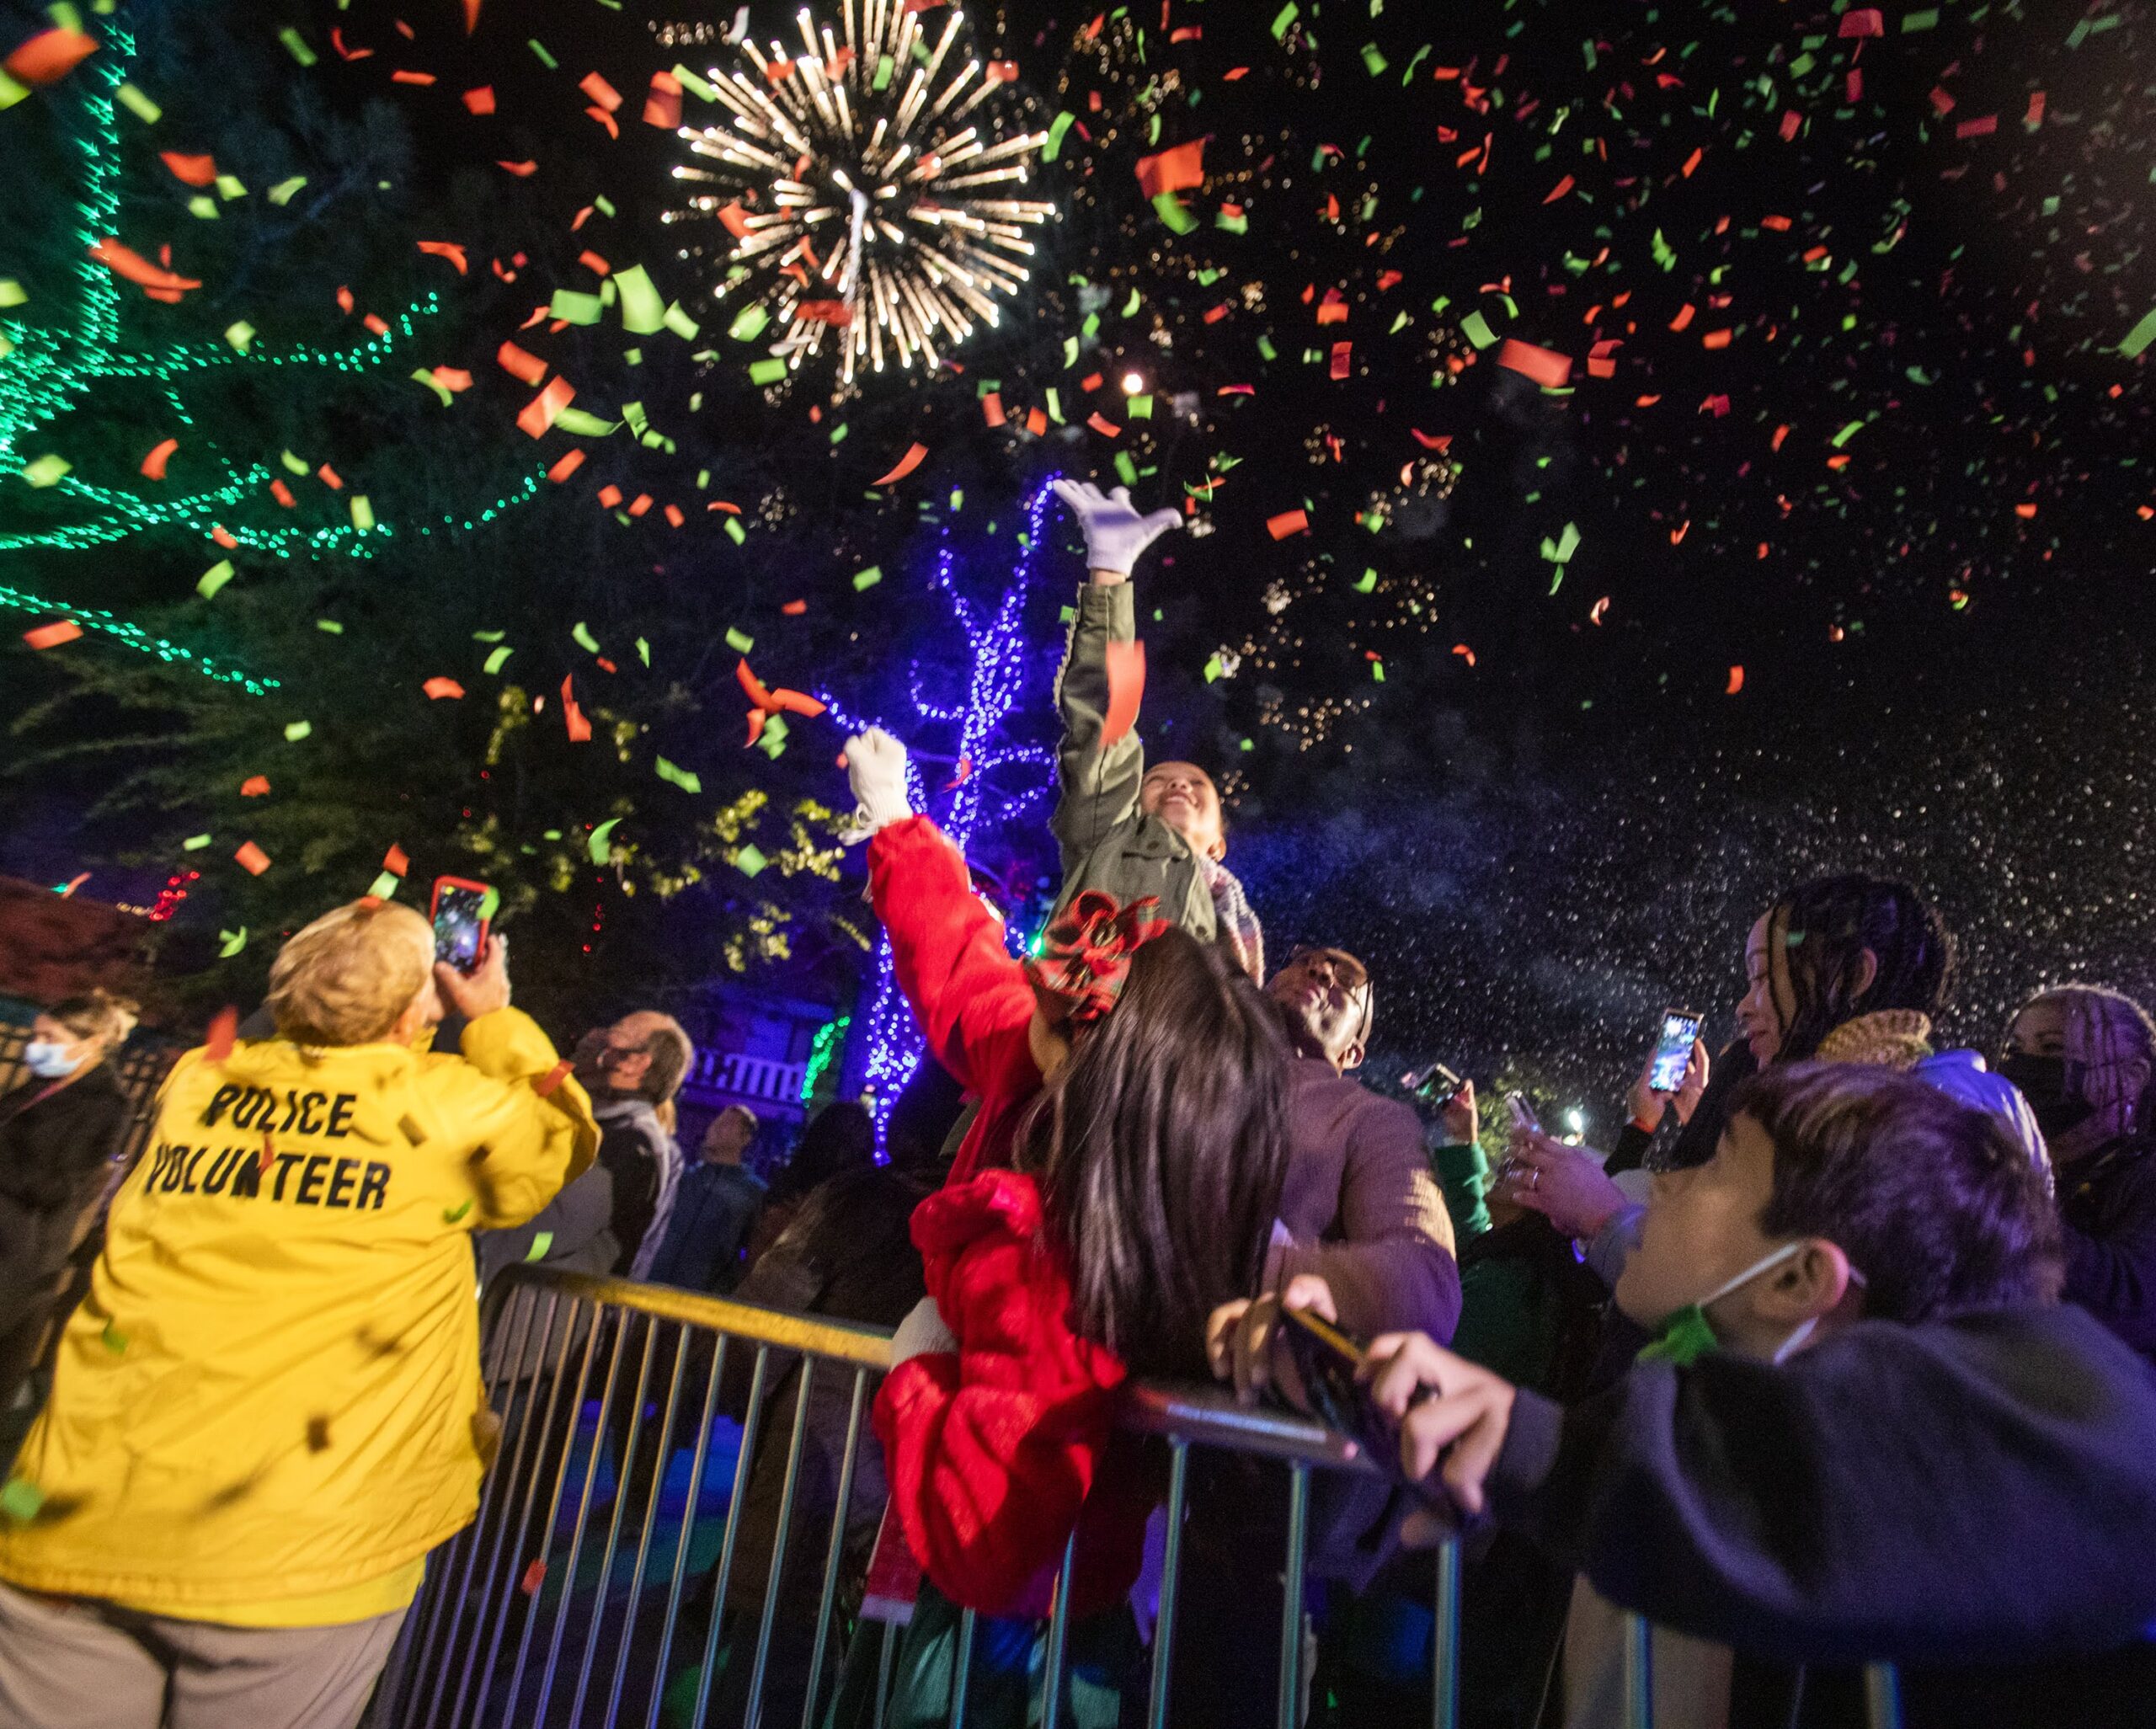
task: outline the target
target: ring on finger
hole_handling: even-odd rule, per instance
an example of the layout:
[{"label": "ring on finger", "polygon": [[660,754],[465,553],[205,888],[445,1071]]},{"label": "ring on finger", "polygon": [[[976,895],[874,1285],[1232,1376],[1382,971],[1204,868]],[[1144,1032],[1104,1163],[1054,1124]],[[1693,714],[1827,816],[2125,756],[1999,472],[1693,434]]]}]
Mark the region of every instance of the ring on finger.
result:
[{"label": "ring on finger", "polygon": [[1538,1192],[1540,1171],[1539,1167],[1530,1167],[1528,1185],[1530,1192]]}]

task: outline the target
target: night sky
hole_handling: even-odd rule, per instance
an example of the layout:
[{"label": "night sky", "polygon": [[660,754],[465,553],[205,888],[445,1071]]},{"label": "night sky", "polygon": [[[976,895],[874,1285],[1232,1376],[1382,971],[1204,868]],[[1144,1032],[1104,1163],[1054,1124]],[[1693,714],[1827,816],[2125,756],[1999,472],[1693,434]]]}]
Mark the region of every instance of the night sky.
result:
[{"label": "night sky", "polygon": [[[1483,1080],[1517,1074],[1607,1132],[1665,1001],[1709,1009],[1726,1035],[1744,928],[1779,889],[1826,868],[1903,874],[1940,900],[1965,950],[1951,1037],[1989,1046],[2018,992],[2068,975],[2156,992],[2143,869],[2153,509],[2147,360],[2156,281],[2145,236],[2156,165],[2151,20],[2132,6],[1444,3],[1171,0],[1111,10],[1015,3],[969,19],[976,53],[1017,71],[988,113],[1007,131],[1071,119],[1026,190],[1057,205],[1023,296],[943,366],[834,395],[828,362],[751,391],[744,370],[768,346],[723,335],[751,296],[668,226],[680,141],[637,118],[653,72],[733,64],[730,8],[488,0],[471,38],[452,0],[199,9],[201,27],[267,45],[290,24],[321,58],[302,77],[339,113],[392,101],[412,129],[410,169],[382,215],[418,237],[467,242],[489,344],[439,360],[478,376],[457,411],[509,424],[531,393],[493,365],[492,340],[529,341],[599,406],[636,395],[678,448],[639,451],[616,435],[566,487],[684,499],[693,520],[652,567],[660,584],[714,581],[698,471],[796,552],[734,577],[767,677],[867,691],[884,641],[921,652],[921,570],[938,536],[992,559],[1048,472],[1113,481],[1127,452],[1141,504],[1191,502],[1188,526],[1140,570],[1149,744],[1212,766],[1230,794],[1231,851],[1278,953],[1303,938],[1355,947],[1380,978],[1378,1070],[1437,1055]],[[695,343],[661,335],[631,377],[619,325],[516,334],[552,291],[595,288],[583,249],[636,262],[704,328]],[[1203,178],[1165,216],[1140,189],[1139,160],[1202,139]],[[1038,564],[1038,701],[1056,648],[1054,590],[1080,574],[1063,532]],[[584,111],[590,72],[622,93],[617,138]],[[796,42],[792,8],[757,0],[750,35]],[[915,441],[928,454],[904,481],[872,484]],[[483,273],[514,248],[530,256],[517,283]],[[1022,430],[1052,388],[1065,426]],[[458,93],[484,83],[497,111],[471,115]],[[1153,401],[1150,420],[1128,412],[1125,374]]]}]

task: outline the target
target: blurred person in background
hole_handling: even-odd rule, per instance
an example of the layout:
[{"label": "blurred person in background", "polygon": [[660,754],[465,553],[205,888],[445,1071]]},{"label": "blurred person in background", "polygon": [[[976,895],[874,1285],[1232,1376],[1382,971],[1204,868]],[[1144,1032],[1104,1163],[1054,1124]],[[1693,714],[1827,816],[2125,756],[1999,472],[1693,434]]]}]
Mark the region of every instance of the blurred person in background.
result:
[{"label": "blurred person in background", "polygon": [[658,1110],[672,1101],[694,1062],[694,1048],[680,1022],[658,1011],[634,1011],[579,1040],[574,1059],[576,1075],[589,1091],[603,1134],[597,1160],[610,1178],[609,1229],[615,1250],[611,1271],[622,1278],[645,1280],[666,1235],[680,1172],[680,1153]]},{"label": "blurred person in background", "polygon": [[2066,1251],[2064,1299],[2086,1308],[2143,1357],[2156,1359],[2156,1024],[2133,999],[2100,987],[2073,984],[2041,991],[2023,1004],[2011,1023],[1999,1072],[2025,1093],[2049,1145]]},{"label": "blurred person in background", "polygon": [[[485,1401],[469,1234],[527,1218],[594,1157],[599,1134],[584,1094],[538,1026],[510,1006],[506,941],[498,937],[472,977],[437,963],[429,922],[409,908],[368,898],[334,909],[287,940],[272,967],[269,996],[278,1037],[186,1053],[165,1082],[148,1150],[116,1194],[90,1288],[62,1336],[50,1402],[24,1443],[0,1518],[0,1724],[9,1729],[349,1729],[361,1715],[423,1577],[427,1553],[470,1522],[499,1427]],[[426,1050],[446,1003],[467,1017],[460,1057]]]},{"label": "blurred person in background", "polygon": [[29,1418],[14,1419],[57,1309],[70,1284],[70,1259],[86,1219],[104,1194],[119,1138],[131,1109],[107,1060],[134,1029],[138,1006],[129,1000],[96,990],[64,1001],[36,1015],[23,1062],[27,1073],[23,1083],[0,1098],[0,1469],[11,1457]]},{"label": "blurred person in background", "polygon": [[758,1134],[758,1119],[747,1107],[736,1104],[722,1110],[706,1128],[696,1163],[684,1173],[678,1186],[666,1235],[647,1274],[652,1282],[715,1294],[731,1292],[739,1279],[743,1249],[763,1205],[767,1185],[743,1165],[744,1155]]}]

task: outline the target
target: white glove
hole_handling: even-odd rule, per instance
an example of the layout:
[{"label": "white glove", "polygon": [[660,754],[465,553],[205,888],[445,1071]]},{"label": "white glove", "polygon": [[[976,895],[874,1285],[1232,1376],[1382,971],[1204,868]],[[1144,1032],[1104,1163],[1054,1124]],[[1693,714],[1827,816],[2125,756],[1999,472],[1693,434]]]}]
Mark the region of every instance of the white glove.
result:
[{"label": "white glove", "polygon": [[890,1366],[894,1369],[902,1362],[918,1355],[957,1353],[959,1342],[944,1321],[932,1297],[924,1297],[901,1322],[891,1337]]},{"label": "white glove", "polygon": [[1182,519],[1174,509],[1166,507],[1142,517],[1137,513],[1126,487],[1118,487],[1105,496],[1091,483],[1076,483],[1059,478],[1053,483],[1054,490],[1077,517],[1084,531],[1089,568],[1128,577],[1139,557],[1158,536],[1180,526]]},{"label": "white glove", "polygon": [[858,806],[846,839],[850,845],[867,839],[883,827],[912,816],[906,781],[907,750],[904,744],[877,727],[870,727],[866,732],[846,741],[845,755],[851,787]]}]

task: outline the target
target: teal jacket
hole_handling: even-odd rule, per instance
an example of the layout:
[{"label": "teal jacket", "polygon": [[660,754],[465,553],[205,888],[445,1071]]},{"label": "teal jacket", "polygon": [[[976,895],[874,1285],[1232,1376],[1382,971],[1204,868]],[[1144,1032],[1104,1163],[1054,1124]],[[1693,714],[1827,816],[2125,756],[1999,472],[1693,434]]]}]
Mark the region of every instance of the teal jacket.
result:
[{"label": "teal jacket", "polygon": [[1059,750],[1059,797],[1050,824],[1060,847],[1064,878],[1057,912],[1086,889],[1102,889],[1123,903],[1147,895],[1159,898],[1161,915],[1203,942],[1217,937],[1214,903],[1191,847],[1176,830],[1140,808],[1139,794],[1145,771],[1144,751],[1135,729],[1102,746],[1108,703],[1107,643],[1135,640],[1133,585],[1086,583],[1081,590],[1056,694],[1063,731]]}]

